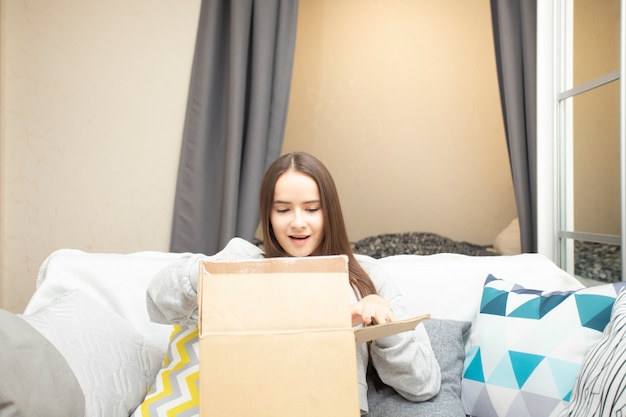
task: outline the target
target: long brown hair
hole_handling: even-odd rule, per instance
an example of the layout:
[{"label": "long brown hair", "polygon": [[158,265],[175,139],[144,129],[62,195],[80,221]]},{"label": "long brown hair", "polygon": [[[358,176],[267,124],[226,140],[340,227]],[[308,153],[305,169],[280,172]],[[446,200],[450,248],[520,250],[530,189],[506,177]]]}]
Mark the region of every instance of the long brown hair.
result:
[{"label": "long brown hair", "polygon": [[[295,171],[308,175],[315,181],[318,187],[323,217],[324,237],[318,248],[310,255],[317,256],[339,255],[343,254],[348,256],[349,280],[358,298],[377,293],[375,286],[369,276],[355,259],[347,233],[337,190],[333,179],[330,173],[323,163],[313,156],[303,152],[295,152],[281,156],[268,168],[263,178],[260,191],[260,208],[261,224],[263,235],[263,243],[266,257],[282,257],[289,256],[285,250],[280,246],[274,232],[270,221],[271,211],[273,206],[275,186],[279,177],[286,172]],[[380,378],[370,359],[368,363],[367,373],[378,391],[385,385]],[[368,352],[370,356],[371,342],[368,342]]]},{"label": "long brown hair", "polygon": [[289,256],[279,244],[271,225],[270,218],[274,197],[275,185],[279,177],[286,172],[295,171],[308,175],[315,181],[318,187],[323,217],[324,237],[318,248],[310,255],[317,256],[339,255],[343,254],[348,256],[349,278],[351,284],[358,292],[358,296],[363,297],[372,294],[376,294],[376,289],[371,279],[355,259],[353,253],[347,233],[337,190],[333,179],[330,173],[323,163],[313,156],[303,152],[296,152],[282,155],[267,170],[262,181],[260,192],[260,208],[261,224],[263,235],[263,243],[266,257],[282,257]]}]

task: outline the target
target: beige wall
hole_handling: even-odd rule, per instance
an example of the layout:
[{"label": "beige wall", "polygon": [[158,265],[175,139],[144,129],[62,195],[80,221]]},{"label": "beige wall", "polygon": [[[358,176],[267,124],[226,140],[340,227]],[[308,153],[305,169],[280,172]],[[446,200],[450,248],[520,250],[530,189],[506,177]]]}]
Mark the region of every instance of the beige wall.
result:
[{"label": "beige wall", "polygon": [[489,245],[516,215],[510,172],[501,116],[488,1],[381,0],[364,2],[360,0],[301,0],[291,100],[284,147],[284,151],[303,150],[319,156],[334,174],[341,196],[350,235],[353,240],[380,233],[423,231],[434,232],[459,240]]},{"label": "beige wall", "polygon": [[[32,292],[38,267],[49,253],[62,247],[102,252],[164,251],[168,248],[174,191],[190,69],[200,1],[150,0],[110,0],[102,3],[79,0],[0,0],[0,307],[21,312]],[[293,87],[284,150],[307,149],[322,158],[334,173],[341,193],[352,239],[383,232],[428,231],[478,243],[489,243],[516,216],[502,127],[493,59],[489,1],[423,0],[300,0],[300,20]]]},{"label": "beige wall", "polygon": [[68,0],[2,0],[0,61],[2,66],[1,88],[2,180],[0,184],[1,234],[0,307],[20,312],[32,293],[38,267],[49,253],[58,248],[75,248],[88,251],[125,252],[148,250],[167,250],[182,126],[200,2],[167,0],[116,0],[98,1]]}]

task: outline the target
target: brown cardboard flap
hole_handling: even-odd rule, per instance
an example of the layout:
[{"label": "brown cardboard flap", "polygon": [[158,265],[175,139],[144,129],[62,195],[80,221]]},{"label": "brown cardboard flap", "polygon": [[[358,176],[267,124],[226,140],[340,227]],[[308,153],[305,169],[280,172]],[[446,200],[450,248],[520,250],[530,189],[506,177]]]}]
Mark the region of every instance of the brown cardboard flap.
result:
[{"label": "brown cardboard flap", "polygon": [[200,327],[201,335],[209,332],[280,331],[326,328],[351,328],[350,299],[350,288],[345,274],[333,273],[251,273],[249,274],[212,274],[204,278],[202,285],[202,311]]},{"label": "brown cardboard flap", "polygon": [[275,258],[240,261],[206,261],[201,264],[200,295],[200,334],[230,332],[275,332],[326,329],[351,329],[350,298],[350,290],[346,256],[329,257],[289,258]]},{"label": "brown cardboard flap", "polygon": [[357,344],[366,342],[383,337],[403,332],[414,330],[417,325],[422,321],[431,318],[429,314],[423,315],[407,319],[396,321],[391,323],[367,326],[355,330],[355,339]]}]

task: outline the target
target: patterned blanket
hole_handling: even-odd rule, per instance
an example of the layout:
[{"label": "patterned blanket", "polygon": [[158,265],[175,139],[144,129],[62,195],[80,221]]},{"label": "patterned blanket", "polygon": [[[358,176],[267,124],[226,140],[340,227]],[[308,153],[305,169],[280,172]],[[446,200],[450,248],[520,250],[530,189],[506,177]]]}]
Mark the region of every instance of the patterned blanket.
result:
[{"label": "patterned blanket", "polygon": [[455,253],[476,256],[490,256],[499,255],[491,245],[481,245],[465,242],[456,241],[451,239],[434,233],[422,232],[407,232],[409,233],[382,234],[365,238],[358,241],[353,244],[355,252],[377,258],[402,254],[429,255],[439,253]]}]

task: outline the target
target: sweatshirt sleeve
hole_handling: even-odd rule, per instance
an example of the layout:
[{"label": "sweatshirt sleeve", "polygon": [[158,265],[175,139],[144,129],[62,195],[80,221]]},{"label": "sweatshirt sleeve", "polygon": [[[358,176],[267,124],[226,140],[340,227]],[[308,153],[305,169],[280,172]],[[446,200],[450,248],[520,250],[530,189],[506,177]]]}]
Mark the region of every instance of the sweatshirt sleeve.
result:
[{"label": "sweatshirt sleeve", "polygon": [[[391,387],[407,400],[416,402],[428,400],[439,392],[441,384],[441,371],[431,346],[429,337],[423,324],[420,323],[414,331],[405,332],[374,340],[371,345],[371,357],[374,365],[382,381]],[[379,265],[371,258],[365,261],[359,256],[359,261],[374,282],[379,295],[388,301],[398,319],[408,318],[408,313],[402,297],[395,283],[383,267]]]},{"label": "sweatshirt sleeve", "polygon": [[165,324],[176,324],[187,325],[198,321],[197,290],[197,281],[199,273],[199,262],[203,259],[209,259],[203,254],[186,254],[178,260],[158,272],[151,281],[147,290],[147,296],[146,300],[148,313],[152,321]]},{"label": "sweatshirt sleeve", "polygon": [[240,238],[233,238],[223,250],[212,256],[200,254],[186,254],[176,261],[158,272],[151,281],[148,287],[146,295],[147,309],[151,320],[159,323],[188,325],[198,322],[197,285],[201,260],[238,260],[263,258],[263,253],[260,248]]}]

